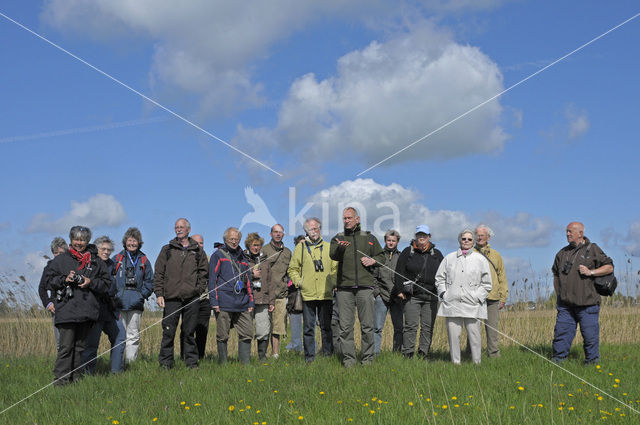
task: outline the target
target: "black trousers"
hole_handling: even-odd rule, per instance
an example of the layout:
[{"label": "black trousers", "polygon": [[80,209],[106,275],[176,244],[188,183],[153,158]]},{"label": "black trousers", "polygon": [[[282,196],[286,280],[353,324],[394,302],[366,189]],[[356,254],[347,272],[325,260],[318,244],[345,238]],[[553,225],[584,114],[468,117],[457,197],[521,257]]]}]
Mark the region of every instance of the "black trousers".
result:
[{"label": "black trousers", "polygon": [[[205,356],[205,351],[211,315],[211,307],[209,299],[203,299],[199,301],[199,308],[197,322],[195,329],[195,338],[198,354],[198,358],[201,359]],[[185,332],[181,327],[180,342],[180,348],[181,358],[184,359],[184,338]]]},{"label": "black trousers", "polygon": [[82,366],[82,354],[86,345],[86,339],[93,322],[88,320],[87,322],[59,324],[55,326],[59,332],[59,346],[56,360],[53,372],[56,380],[54,385],[63,385],[72,382],[80,377],[82,373],[79,366]]},{"label": "black trousers", "polygon": [[195,327],[197,323],[199,306],[200,304],[196,297],[188,300],[181,300],[177,299],[165,300],[165,307],[163,312],[162,327],[162,338],[159,356],[159,362],[161,366],[169,367],[173,367],[174,363],[174,340],[180,317],[182,315],[182,324],[181,328],[184,335],[184,349],[183,358],[187,366],[197,366],[198,362],[198,354],[194,336]]}]

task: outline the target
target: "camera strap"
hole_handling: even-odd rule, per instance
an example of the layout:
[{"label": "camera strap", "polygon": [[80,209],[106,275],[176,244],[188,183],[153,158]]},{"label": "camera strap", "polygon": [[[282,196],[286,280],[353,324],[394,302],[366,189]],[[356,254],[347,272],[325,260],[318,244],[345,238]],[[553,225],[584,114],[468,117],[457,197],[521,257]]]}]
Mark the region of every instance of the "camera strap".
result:
[{"label": "camera strap", "polygon": [[223,249],[219,249],[220,251],[227,260],[229,260],[233,268],[237,271],[238,275],[238,279],[242,279],[242,273],[240,267],[237,263],[230,255],[230,254]]}]

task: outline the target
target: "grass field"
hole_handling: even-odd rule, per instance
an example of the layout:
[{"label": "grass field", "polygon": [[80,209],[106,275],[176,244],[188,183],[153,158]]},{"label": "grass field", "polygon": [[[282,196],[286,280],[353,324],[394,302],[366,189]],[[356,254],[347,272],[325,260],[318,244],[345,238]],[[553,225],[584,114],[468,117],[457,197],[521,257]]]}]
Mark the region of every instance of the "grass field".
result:
[{"label": "grass field", "polygon": [[[222,367],[215,362],[212,338],[209,353],[198,371],[187,370],[180,361],[172,371],[159,371],[156,358],[159,341],[159,326],[152,326],[142,337],[142,358],[121,375],[113,376],[106,373],[106,362],[99,363],[98,374],[64,388],[48,387],[0,415],[0,423],[49,424],[67,423],[108,424],[186,423],[201,424],[282,424],[303,423],[316,424],[359,423],[376,424],[415,423],[438,424],[507,424],[640,423],[640,353],[638,349],[640,318],[638,308],[603,309],[601,318],[602,360],[599,366],[584,367],[581,346],[575,346],[562,370],[503,337],[501,359],[484,359],[482,365],[475,366],[467,362],[457,367],[449,363],[443,321],[439,318],[434,341],[434,360],[405,359],[388,351],[377,357],[373,366],[343,369],[336,358],[322,358],[307,366],[301,356],[289,353],[263,364],[254,359],[252,365],[244,367],[233,361]],[[51,382],[54,357],[51,324],[50,320],[24,317],[0,319],[0,337],[4,343],[0,355],[0,412]],[[500,330],[546,357],[549,353],[554,317],[554,311],[506,312],[501,316]],[[390,344],[390,329],[385,329],[384,349]],[[147,327],[157,318],[148,313],[144,321]]]}]

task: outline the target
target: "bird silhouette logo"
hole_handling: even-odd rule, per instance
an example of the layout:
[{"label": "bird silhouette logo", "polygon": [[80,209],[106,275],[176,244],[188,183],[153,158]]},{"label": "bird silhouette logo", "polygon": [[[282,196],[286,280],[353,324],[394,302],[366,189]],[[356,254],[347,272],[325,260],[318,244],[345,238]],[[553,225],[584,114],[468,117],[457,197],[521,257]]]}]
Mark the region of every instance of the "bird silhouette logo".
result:
[{"label": "bird silhouette logo", "polygon": [[247,203],[253,207],[253,211],[248,213],[243,216],[239,229],[241,230],[247,223],[257,223],[269,227],[271,227],[277,223],[275,218],[272,215],[263,199],[254,191],[252,187],[246,187],[244,192]]}]

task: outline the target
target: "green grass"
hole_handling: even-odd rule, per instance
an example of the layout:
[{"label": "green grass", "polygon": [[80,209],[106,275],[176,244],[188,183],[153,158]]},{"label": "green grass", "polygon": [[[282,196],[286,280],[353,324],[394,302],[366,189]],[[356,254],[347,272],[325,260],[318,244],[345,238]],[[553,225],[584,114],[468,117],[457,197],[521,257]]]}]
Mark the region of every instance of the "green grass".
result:
[{"label": "green grass", "polygon": [[[373,366],[343,369],[336,358],[321,358],[307,366],[299,355],[285,353],[279,359],[263,364],[254,359],[252,365],[244,367],[234,361],[220,367],[213,358],[204,359],[198,371],[187,370],[180,361],[172,371],[159,370],[154,357],[142,358],[123,374],[113,376],[106,373],[106,362],[99,363],[98,374],[63,388],[49,387],[0,415],[0,423],[45,424],[182,424],[340,424],[344,423],[375,424],[541,424],[640,423],[640,414],[607,396],[605,392],[640,411],[640,355],[636,345],[605,345],[601,347],[602,362],[599,367],[582,365],[581,347],[573,347],[571,358],[561,366],[580,377],[576,378],[532,354],[515,347],[504,347],[501,359],[485,359],[479,367],[467,362],[457,367],[448,362],[448,352],[437,352],[433,361],[409,359],[387,352],[378,357]],[[4,357],[0,358],[0,411],[51,382],[53,357]],[[588,382],[600,388],[595,390]]]}]

